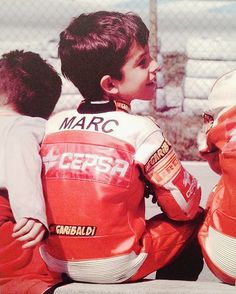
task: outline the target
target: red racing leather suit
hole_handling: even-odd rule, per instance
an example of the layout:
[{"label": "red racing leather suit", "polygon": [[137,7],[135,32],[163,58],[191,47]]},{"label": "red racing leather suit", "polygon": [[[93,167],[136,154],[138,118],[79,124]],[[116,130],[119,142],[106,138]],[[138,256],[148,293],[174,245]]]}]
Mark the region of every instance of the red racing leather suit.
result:
[{"label": "red racing leather suit", "polygon": [[199,239],[207,265],[216,276],[221,280],[230,284],[235,284],[236,274],[236,186],[236,178],[235,174],[236,170],[236,106],[222,111],[214,121],[212,119],[211,125],[206,134],[206,147],[200,150],[203,157],[207,159],[213,170],[217,172],[221,176],[219,182],[213,190],[209,197],[206,208],[207,212],[205,220],[199,232]]},{"label": "red racing leather suit", "polygon": [[[101,108],[106,106],[97,105],[89,113],[81,107],[77,110],[66,111],[57,114],[48,121],[45,139],[42,145],[41,152],[43,163],[43,181],[50,232],[50,236],[41,248],[41,253],[49,268],[58,272],[66,272],[73,280],[100,283],[117,283],[131,279],[136,280],[162,267],[176,256],[191,237],[196,229],[196,224],[192,221],[198,213],[201,193],[196,180],[182,166],[170,144],[163,135],[160,129],[150,118],[132,115],[124,111],[113,109],[114,102],[108,102],[108,112],[99,112],[96,108]],[[149,181],[156,193],[157,201],[165,214],[146,221],[144,194],[145,183],[143,176]],[[184,221],[180,224],[175,225],[176,221]],[[126,109],[125,105],[121,104],[122,108]]]}]

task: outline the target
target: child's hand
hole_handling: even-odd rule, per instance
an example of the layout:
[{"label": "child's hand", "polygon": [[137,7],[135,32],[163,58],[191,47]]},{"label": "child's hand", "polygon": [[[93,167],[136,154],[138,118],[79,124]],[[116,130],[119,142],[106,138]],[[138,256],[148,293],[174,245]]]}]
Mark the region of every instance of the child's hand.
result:
[{"label": "child's hand", "polygon": [[18,222],[17,222],[13,229],[13,232],[12,237],[13,237],[20,241],[24,241],[25,242],[22,247],[23,248],[27,248],[35,246],[38,243],[42,240],[46,231],[46,229],[44,225],[40,222],[39,221],[34,219],[23,218]]}]

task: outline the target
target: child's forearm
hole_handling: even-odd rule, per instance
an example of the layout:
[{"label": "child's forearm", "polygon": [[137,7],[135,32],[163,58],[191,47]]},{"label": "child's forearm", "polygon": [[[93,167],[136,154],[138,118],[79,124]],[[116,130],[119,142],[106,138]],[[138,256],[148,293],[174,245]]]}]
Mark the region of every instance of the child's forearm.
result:
[{"label": "child's forearm", "polygon": [[151,182],[156,193],[157,201],[160,206],[165,213],[172,219],[177,220],[186,220],[193,219],[199,211],[199,207],[201,198],[201,190],[196,179],[184,169],[177,157],[174,151],[172,149],[172,154],[169,154],[168,157],[158,164],[146,175],[150,182]]}]

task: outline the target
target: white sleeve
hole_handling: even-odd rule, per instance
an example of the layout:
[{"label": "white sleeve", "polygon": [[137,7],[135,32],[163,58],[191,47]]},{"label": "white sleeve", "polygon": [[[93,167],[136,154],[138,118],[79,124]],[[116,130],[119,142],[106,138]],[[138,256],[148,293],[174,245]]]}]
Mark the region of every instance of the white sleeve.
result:
[{"label": "white sleeve", "polygon": [[162,131],[158,125],[154,122],[152,118],[148,117],[139,117],[139,119],[136,124],[138,127],[135,145],[136,147],[135,160],[145,165],[149,159],[152,154],[160,147],[164,139],[164,137]]},{"label": "white sleeve", "polygon": [[15,220],[18,221],[23,217],[36,219],[43,223],[47,227],[46,213],[41,180],[41,167],[42,165],[39,153],[39,143],[41,142],[44,132],[44,128],[42,122],[38,121],[41,123],[35,124],[21,125],[16,128],[12,128],[7,139],[6,146],[5,171],[6,169],[6,184],[9,196],[9,199],[11,207]]}]

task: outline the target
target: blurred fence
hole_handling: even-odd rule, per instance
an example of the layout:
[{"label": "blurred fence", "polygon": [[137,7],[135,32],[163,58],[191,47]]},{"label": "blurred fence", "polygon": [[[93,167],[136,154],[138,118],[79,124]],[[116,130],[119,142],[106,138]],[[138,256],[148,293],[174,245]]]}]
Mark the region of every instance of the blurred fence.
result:
[{"label": "blurred fence", "polygon": [[[60,65],[57,55],[57,42],[59,34],[68,24],[72,18],[84,12],[89,12],[99,10],[133,11],[139,14],[151,30],[151,48],[158,49],[158,61],[162,66],[162,70],[158,77],[159,85],[156,102],[154,101],[154,108],[164,111],[171,109],[183,110],[189,112],[199,112],[207,106],[207,97],[214,80],[225,72],[236,68],[236,20],[236,1],[224,0],[219,1],[183,0],[100,0],[23,0],[19,1],[11,0],[0,0],[0,54],[15,49],[24,49],[38,52],[52,63],[60,73]],[[64,79],[63,94],[55,111],[75,107],[82,98],[70,82]],[[140,103],[135,106],[138,112],[149,111],[150,105]]]}]

